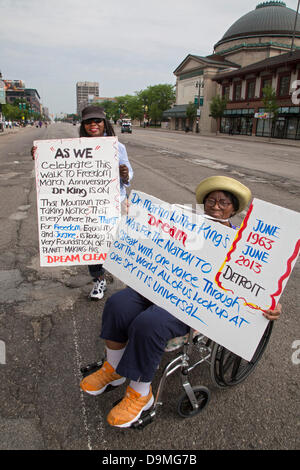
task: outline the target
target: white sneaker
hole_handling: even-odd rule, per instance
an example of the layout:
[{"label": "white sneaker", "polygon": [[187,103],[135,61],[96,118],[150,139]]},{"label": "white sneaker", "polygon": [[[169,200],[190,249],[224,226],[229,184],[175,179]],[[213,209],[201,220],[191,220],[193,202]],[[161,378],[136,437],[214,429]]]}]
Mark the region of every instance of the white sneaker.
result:
[{"label": "white sneaker", "polygon": [[105,290],[107,289],[107,284],[105,279],[98,279],[94,281],[94,285],[93,288],[90,293],[90,298],[93,300],[100,300],[103,298]]}]

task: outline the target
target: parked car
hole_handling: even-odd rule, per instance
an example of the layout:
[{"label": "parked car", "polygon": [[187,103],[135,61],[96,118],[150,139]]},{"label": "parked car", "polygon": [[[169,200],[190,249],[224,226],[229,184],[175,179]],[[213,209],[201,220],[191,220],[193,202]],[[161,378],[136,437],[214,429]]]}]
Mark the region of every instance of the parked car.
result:
[{"label": "parked car", "polygon": [[132,128],[131,123],[122,123],[121,128],[121,132],[123,133],[125,132],[132,133]]}]

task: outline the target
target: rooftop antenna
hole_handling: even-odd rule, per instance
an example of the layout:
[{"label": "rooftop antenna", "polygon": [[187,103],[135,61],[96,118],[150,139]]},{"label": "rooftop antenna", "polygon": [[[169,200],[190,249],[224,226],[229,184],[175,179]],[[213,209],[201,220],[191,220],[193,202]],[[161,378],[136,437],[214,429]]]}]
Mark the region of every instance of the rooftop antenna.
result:
[{"label": "rooftop antenna", "polygon": [[300,0],[298,0],[297,11],[296,11],[294,27],[292,41],[290,53],[291,56],[294,48],[294,44],[295,34],[296,26],[298,15]]}]

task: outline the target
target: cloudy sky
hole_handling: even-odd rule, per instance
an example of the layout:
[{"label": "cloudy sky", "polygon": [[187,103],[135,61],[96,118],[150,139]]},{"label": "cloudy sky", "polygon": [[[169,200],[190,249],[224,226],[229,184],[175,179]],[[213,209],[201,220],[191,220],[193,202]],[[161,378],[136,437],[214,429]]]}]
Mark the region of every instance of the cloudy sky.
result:
[{"label": "cloudy sky", "polygon": [[[51,113],[76,112],[76,81],[99,81],[100,96],[110,97],[131,94],[155,84],[164,83],[175,84],[174,70],[188,54],[207,55],[213,53],[213,46],[233,23],[243,15],[254,9],[260,0],[97,0],[0,0],[0,69],[4,79],[20,79],[24,81],[27,88],[36,88],[41,97],[42,104],[48,107]],[[287,7],[297,9],[297,0],[286,0]]]}]

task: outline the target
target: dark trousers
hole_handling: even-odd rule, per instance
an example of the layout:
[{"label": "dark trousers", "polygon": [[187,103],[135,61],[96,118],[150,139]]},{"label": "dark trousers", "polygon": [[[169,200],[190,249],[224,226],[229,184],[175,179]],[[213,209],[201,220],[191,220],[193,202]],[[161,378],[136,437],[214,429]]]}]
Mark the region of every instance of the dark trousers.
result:
[{"label": "dark trousers", "polygon": [[88,265],[89,272],[91,276],[95,279],[100,277],[100,276],[104,275],[105,271],[102,264],[97,264],[99,265]]},{"label": "dark trousers", "polygon": [[151,382],[154,376],[163,354],[167,341],[175,337],[182,336],[189,332],[189,327],[165,310],[155,305],[132,289],[128,287],[112,295],[106,302],[103,312],[101,338],[122,343],[127,343],[125,351],[119,364],[116,370],[117,373],[134,381]]}]

